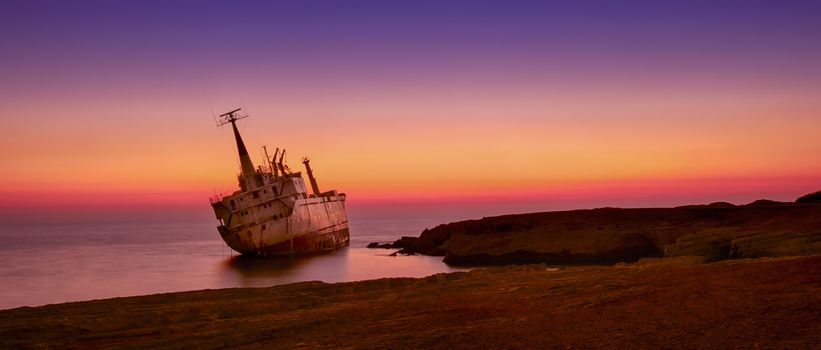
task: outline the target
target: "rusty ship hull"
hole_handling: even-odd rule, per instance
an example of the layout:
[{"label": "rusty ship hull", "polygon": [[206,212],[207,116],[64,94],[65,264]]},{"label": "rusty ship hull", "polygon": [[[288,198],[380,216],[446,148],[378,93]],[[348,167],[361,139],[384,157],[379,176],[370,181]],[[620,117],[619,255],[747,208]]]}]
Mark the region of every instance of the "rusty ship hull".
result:
[{"label": "rusty ship hull", "polygon": [[237,115],[238,109],[222,115],[223,121],[220,125],[231,124],[236,141],[242,173],[237,175],[239,189],[228,194],[220,194],[211,198],[210,203],[219,222],[217,229],[221,237],[230,248],[244,255],[269,256],[322,253],[349,245],[350,237],[345,206],[346,195],[333,190],[321,192],[307,158],[302,158],[311,187],[310,193],[300,172],[293,172],[285,163],[285,150],[277,149],[272,161],[266,152],[265,166],[254,167],[236,125],[236,120],[246,117]]},{"label": "rusty ship hull", "polygon": [[231,249],[246,255],[271,256],[317,253],[334,250],[349,245],[349,234],[348,223],[344,206],[344,196],[334,195],[325,197],[316,197],[297,200],[292,214],[282,217],[269,213],[259,212],[263,217],[258,220],[253,220],[254,224],[230,226],[222,225],[218,226],[218,230],[222,238]]}]

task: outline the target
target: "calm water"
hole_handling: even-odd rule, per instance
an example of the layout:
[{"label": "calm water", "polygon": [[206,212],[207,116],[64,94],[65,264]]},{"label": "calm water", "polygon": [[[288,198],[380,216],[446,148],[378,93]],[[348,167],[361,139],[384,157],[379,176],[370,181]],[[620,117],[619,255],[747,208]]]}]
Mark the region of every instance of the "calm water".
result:
[{"label": "calm water", "polygon": [[351,246],[330,254],[305,258],[283,259],[241,259],[222,243],[212,221],[165,223],[48,224],[4,225],[0,231],[0,309],[73,301],[189,290],[237,287],[261,287],[302,281],[317,280],[328,282],[350,281],[386,277],[418,277],[456,270],[441,262],[441,257],[409,256],[388,257],[391,250],[363,248],[367,243],[375,241],[391,241],[403,235],[416,235],[426,227],[432,227],[441,222],[406,220],[402,221],[351,221]]}]

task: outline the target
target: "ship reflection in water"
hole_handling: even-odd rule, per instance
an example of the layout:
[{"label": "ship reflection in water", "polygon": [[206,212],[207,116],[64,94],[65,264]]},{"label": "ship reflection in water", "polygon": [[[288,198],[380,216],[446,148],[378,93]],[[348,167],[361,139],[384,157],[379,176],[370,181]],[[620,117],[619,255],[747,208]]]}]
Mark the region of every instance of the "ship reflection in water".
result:
[{"label": "ship reflection in water", "polygon": [[457,271],[458,269],[443,264],[440,257],[414,256],[387,256],[393,250],[371,249],[356,247],[346,247],[334,252],[312,256],[268,257],[264,258],[236,255],[224,261],[223,278],[230,279],[223,282],[240,287],[259,287],[303,281],[339,282],[390,277],[422,277],[437,273]]},{"label": "ship reflection in water", "polygon": [[413,256],[387,256],[392,250],[363,248],[371,241],[389,242],[403,235],[416,235],[426,227],[433,227],[442,220],[412,221],[375,221],[351,220],[351,245],[323,255],[276,258],[253,258],[241,257],[227,248],[209,220],[149,223],[131,222],[3,225],[0,229],[0,260],[4,264],[0,272],[0,309],[95,299],[192,290],[243,287],[263,287],[305,281],[339,282],[390,277],[418,277],[457,270],[441,262],[441,257]]}]

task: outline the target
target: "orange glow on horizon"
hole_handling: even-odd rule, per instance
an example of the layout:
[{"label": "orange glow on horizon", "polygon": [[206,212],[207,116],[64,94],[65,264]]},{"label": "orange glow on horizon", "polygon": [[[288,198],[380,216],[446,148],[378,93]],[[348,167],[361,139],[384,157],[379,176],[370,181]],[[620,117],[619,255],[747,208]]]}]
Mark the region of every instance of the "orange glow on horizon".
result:
[{"label": "orange glow on horizon", "polygon": [[[535,196],[596,192],[606,188],[632,188],[631,184],[668,183],[670,188],[637,189],[671,196],[696,189],[721,195],[728,187],[740,189],[743,184],[782,188],[781,193],[810,190],[821,178],[821,140],[815,135],[821,127],[821,104],[809,90],[726,90],[698,91],[640,86],[618,89],[599,86],[587,92],[523,84],[510,91],[502,87],[414,89],[412,85],[385,91],[340,91],[332,98],[322,94],[322,104],[309,104],[310,97],[290,92],[294,100],[269,101],[259,95],[248,119],[241,124],[242,134],[256,164],[262,164],[261,145],[287,147],[291,166],[299,171],[301,155],[310,155],[321,188],[347,192],[352,199],[377,200]],[[97,109],[73,115],[79,103],[67,97],[46,105],[12,106],[6,111],[28,122],[8,124],[0,134],[0,191],[11,199],[4,203],[70,203],[80,197],[89,202],[192,203],[206,200],[211,193],[234,190],[239,166],[230,130],[216,128],[198,96],[148,97],[157,103],[149,110],[123,96],[111,96],[111,100],[99,101]],[[611,195],[632,195],[634,188]],[[693,187],[701,179],[719,179]],[[755,179],[771,179],[763,186]]]},{"label": "orange glow on horizon", "polygon": [[[623,180],[600,182],[569,182],[547,186],[534,183],[514,184],[492,188],[466,184],[437,188],[421,185],[398,190],[394,187],[379,188],[350,186],[344,191],[353,205],[388,203],[463,203],[532,201],[569,202],[585,200],[600,206],[609,206],[622,200],[643,198],[657,201],[666,200],[683,204],[706,204],[701,202],[693,202],[689,198],[700,200],[707,198],[711,201],[733,201],[726,196],[740,196],[749,200],[765,198],[786,201],[790,201],[803,194],[816,190],[818,176],[786,178],[720,178]],[[108,206],[110,210],[118,207],[207,208],[208,198],[217,193],[203,188],[100,188],[88,188],[38,189],[26,188],[0,190],[0,195],[6,198],[17,198],[15,202],[0,202],[1,208],[75,208]]]}]

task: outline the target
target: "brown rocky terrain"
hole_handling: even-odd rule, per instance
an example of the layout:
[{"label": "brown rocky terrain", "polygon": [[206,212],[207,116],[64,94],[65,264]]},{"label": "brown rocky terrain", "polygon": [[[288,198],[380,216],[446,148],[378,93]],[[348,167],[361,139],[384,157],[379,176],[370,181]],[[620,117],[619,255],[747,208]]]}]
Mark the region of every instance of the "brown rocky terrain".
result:
[{"label": "brown rocky terrain", "polygon": [[604,348],[695,349],[760,348],[809,349],[821,345],[821,256],[794,258],[734,260],[702,264],[699,257],[654,259],[610,267],[592,266],[555,269],[541,264],[475,269],[469,272],[442,274],[420,279],[389,279],[331,284],[308,282],[267,288],[210,290],[81,302],[0,311],[0,348],[364,348],[472,348]]},{"label": "brown rocky terrain", "polygon": [[701,256],[708,261],[769,256],[792,256],[821,254],[821,206],[818,202],[788,203],[760,200],[744,206],[737,206],[727,203],[669,208],[631,209],[608,208],[498,216],[441,225],[423,231],[419,237],[404,237],[390,246],[402,249],[401,253],[415,253],[444,256],[445,262],[452,264],[498,264],[521,263],[576,264],[607,264],[636,261],[646,257]]},{"label": "brown rocky terrain", "polygon": [[485,268],[418,279],[401,278],[331,284],[310,282],[264,288],[211,290],[79,302],[0,311],[0,348],[472,348],[660,348],[671,349],[780,348],[817,348],[821,341],[821,197],[818,192],[793,203],[760,200],[741,207],[726,203],[658,209],[624,209],[610,208],[501,216],[441,225],[382,247],[402,247],[404,252],[444,256],[446,262],[491,264],[548,263]]}]

